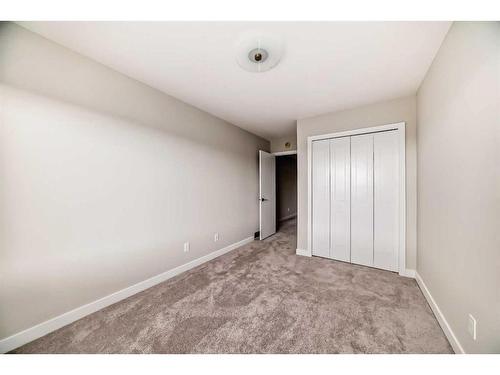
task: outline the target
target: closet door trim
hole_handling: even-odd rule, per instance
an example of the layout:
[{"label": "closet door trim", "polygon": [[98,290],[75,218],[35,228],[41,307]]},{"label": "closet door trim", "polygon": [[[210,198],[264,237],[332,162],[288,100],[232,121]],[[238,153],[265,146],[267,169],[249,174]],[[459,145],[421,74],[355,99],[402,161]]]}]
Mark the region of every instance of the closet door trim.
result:
[{"label": "closet door trim", "polygon": [[297,253],[301,255],[312,256],[312,162],[312,141],[336,138],[394,130],[398,132],[399,140],[400,179],[399,188],[399,220],[399,254],[398,259],[400,275],[406,275],[406,195],[405,150],[405,122],[397,123],[358,129],[321,135],[311,136],[307,137],[307,166],[308,182],[307,199],[308,203],[307,222],[307,249],[297,249]]}]

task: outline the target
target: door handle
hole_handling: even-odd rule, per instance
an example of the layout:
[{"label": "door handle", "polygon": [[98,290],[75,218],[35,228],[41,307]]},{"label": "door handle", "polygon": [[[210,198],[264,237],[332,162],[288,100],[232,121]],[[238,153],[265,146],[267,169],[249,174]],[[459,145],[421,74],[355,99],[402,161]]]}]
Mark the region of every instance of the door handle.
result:
[{"label": "door handle", "polygon": [[262,201],[268,201],[268,199],[262,197],[261,199],[260,197],[260,201],[264,202]]}]

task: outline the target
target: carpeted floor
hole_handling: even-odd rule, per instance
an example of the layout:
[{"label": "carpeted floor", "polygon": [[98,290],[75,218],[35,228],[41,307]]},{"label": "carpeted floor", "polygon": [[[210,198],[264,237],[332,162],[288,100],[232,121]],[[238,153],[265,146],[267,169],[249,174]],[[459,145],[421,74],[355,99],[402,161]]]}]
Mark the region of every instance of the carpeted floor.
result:
[{"label": "carpeted floor", "polygon": [[266,240],[254,242],[71,324],[14,351],[18,353],[453,353],[451,348],[415,281],[390,272],[324,259],[296,256],[295,220],[285,222],[278,233]]}]

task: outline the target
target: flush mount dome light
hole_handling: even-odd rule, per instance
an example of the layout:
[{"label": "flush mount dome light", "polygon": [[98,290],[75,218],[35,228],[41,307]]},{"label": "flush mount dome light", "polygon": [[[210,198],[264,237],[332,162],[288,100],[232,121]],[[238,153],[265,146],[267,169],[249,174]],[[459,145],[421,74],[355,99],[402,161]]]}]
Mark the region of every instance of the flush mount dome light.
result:
[{"label": "flush mount dome light", "polygon": [[265,62],[267,59],[269,54],[268,53],[265,49],[261,48],[255,48],[249,52],[248,57],[251,61],[257,64],[261,64]]},{"label": "flush mount dome light", "polygon": [[244,69],[251,72],[264,72],[276,66],[282,57],[283,51],[283,44],[280,38],[263,34],[251,33],[249,32],[242,36],[237,43],[236,52],[237,63]]}]

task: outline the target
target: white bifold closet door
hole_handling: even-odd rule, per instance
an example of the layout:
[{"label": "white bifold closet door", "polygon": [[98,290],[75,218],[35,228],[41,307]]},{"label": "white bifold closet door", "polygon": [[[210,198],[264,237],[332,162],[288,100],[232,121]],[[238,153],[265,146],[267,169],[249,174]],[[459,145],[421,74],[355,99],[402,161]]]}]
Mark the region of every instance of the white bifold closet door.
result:
[{"label": "white bifold closet door", "polygon": [[399,271],[398,261],[399,257],[399,226],[400,222],[399,213],[400,176],[399,153],[399,142],[397,132],[393,131],[388,131],[374,134],[374,253],[373,266],[379,268],[394,271]]},{"label": "white bifold closet door", "polygon": [[314,256],[329,257],[330,251],[330,140],[313,141],[312,148],[312,184],[313,188],[312,195],[312,220],[314,224],[312,230],[312,252]]},{"label": "white bifold closet door", "polygon": [[396,131],[382,132],[315,141],[312,144],[312,254],[318,256],[394,271],[398,271],[399,232],[400,228],[399,205],[400,184],[399,137]]},{"label": "white bifold closet door", "polygon": [[345,137],[330,140],[330,258],[348,262],[350,261],[350,137]]},{"label": "white bifold closet door", "polygon": [[362,265],[373,266],[373,251],[374,225],[373,202],[374,177],[373,164],[373,134],[351,136],[351,262]]},{"label": "white bifold closet door", "polygon": [[349,137],[313,142],[312,156],[313,160],[312,176],[313,182],[313,205],[312,210],[313,214],[312,249],[313,255],[345,261],[350,261],[350,141]]}]

